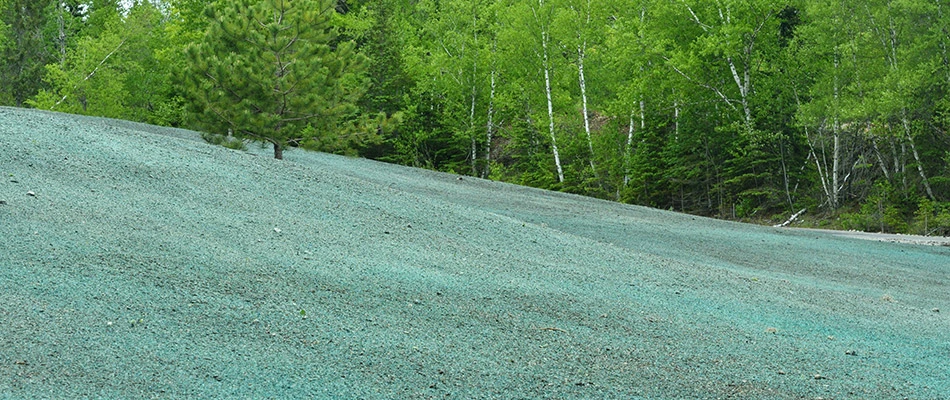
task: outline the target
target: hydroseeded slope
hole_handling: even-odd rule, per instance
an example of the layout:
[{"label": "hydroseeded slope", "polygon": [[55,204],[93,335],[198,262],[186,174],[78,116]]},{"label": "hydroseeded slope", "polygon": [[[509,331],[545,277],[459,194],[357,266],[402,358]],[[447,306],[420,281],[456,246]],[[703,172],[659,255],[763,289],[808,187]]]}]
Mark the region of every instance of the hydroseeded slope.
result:
[{"label": "hydroseeded slope", "polygon": [[943,398],[950,390],[950,248],[863,241],[814,232],[743,225],[361,160],[290,150],[285,161],[272,160],[266,149],[240,152],[204,144],[196,133],[111,120],[0,107],[0,397],[29,398],[95,397],[392,398]]}]

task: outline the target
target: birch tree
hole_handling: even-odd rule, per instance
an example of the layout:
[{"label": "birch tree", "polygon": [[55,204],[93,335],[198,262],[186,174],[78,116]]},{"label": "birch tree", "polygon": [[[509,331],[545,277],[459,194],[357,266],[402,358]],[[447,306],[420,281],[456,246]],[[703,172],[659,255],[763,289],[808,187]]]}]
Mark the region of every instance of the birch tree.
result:
[{"label": "birch tree", "polygon": [[573,50],[574,54],[580,100],[580,108],[588,152],[588,159],[591,170],[596,174],[595,155],[590,122],[591,111],[588,107],[587,76],[585,72],[585,65],[589,43],[593,38],[594,28],[591,21],[592,15],[591,0],[566,0],[557,10],[553,25],[560,37],[558,41],[561,47]]},{"label": "birch tree", "polygon": [[608,21],[604,27],[604,46],[599,61],[603,62],[603,85],[612,89],[604,107],[605,111],[617,121],[621,135],[614,142],[612,155],[619,170],[617,176],[616,198],[648,204],[651,191],[649,187],[658,182],[650,182],[663,167],[664,160],[657,154],[663,139],[647,129],[648,101],[656,119],[662,119],[659,109],[661,95],[668,81],[657,68],[662,60],[657,55],[656,47],[660,40],[660,32],[651,30],[649,23],[655,16],[650,13],[655,2],[643,0],[634,3],[624,2],[600,4],[610,12],[604,18]]},{"label": "birch tree", "polygon": [[846,109],[855,100],[851,97],[845,97],[845,93],[860,86],[857,73],[855,40],[858,36],[859,22],[855,20],[853,12],[843,1],[834,1],[827,3],[809,3],[804,11],[817,19],[802,30],[793,55],[798,62],[801,80],[813,76],[809,92],[800,94],[809,102],[802,105],[799,97],[798,119],[802,122],[809,147],[809,160],[814,163],[824,200],[831,210],[836,210],[840,205],[843,190],[852,176],[851,163],[857,164],[861,158],[856,152],[860,151],[859,136],[847,134],[856,130],[843,128],[863,125],[861,121],[854,119]]},{"label": "birch tree", "polygon": [[[870,30],[880,47],[881,60],[886,64],[885,73],[879,77],[879,91],[884,94],[879,102],[879,116],[893,121],[894,128],[888,124],[884,126],[899,132],[898,140],[909,145],[920,181],[928,197],[934,201],[935,197],[924,169],[924,164],[916,145],[914,128],[910,119],[908,106],[920,91],[917,85],[928,81],[923,77],[930,72],[918,67],[919,63],[927,61],[921,53],[921,49],[914,45],[920,43],[920,37],[926,37],[927,27],[915,23],[930,13],[925,4],[914,1],[906,1],[872,7],[873,3],[862,4]],[[901,160],[901,173],[905,172],[905,160]],[[903,183],[906,191],[906,182]]]},{"label": "birch tree", "polygon": [[537,30],[536,34],[538,38],[541,48],[538,54],[544,76],[544,87],[546,98],[547,110],[548,128],[551,140],[551,146],[557,172],[558,182],[562,183],[565,181],[563,169],[560,158],[555,130],[555,125],[552,92],[551,74],[552,70],[551,56],[549,51],[550,41],[550,32],[551,8],[544,5],[544,0],[538,0],[538,7],[532,7],[532,11]]},{"label": "birch tree", "polygon": [[786,8],[786,2],[771,0],[743,1],[722,1],[700,3],[681,0],[674,3],[673,15],[691,24],[693,28],[685,28],[681,20],[679,27],[685,30],[675,37],[675,48],[667,58],[667,66],[695,89],[703,91],[717,101],[714,112],[721,112],[723,120],[717,124],[720,135],[734,132],[735,136],[727,139],[723,150],[727,151],[722,171],[728,178],[719,186],[728,189],[727,201],[732,202],[732,210],[721,210],[728,214],[747,215],[781,200],[783,168],[786,134],[782,134],[779,127],[759,128],[757,107],[780,109],[779,105],[767,105],[775,100],[768,97],[757,98],[756,80],[778,69],[773,64],[779,49],[779,13]]}]

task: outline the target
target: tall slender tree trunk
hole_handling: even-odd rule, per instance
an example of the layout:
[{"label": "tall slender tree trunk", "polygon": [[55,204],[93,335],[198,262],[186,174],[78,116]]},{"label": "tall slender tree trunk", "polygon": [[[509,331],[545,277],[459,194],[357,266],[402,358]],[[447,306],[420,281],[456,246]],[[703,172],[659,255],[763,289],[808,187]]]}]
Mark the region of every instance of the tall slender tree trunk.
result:
[{"label": "tall slender tree trunk", "polygon": [[469,120],[469,130],[471,138],[471,148],[470,152],[472,175],[475,176],[478,174],[477,167],[477,162],[478,158],[477,151],[477,142],[475,132],[475,114],[477,95],[477,86],[473,83],[471,96],[471,100]]},{"label": "tall slender tree trunk", "polygon": [[559,183],[563,183],[565,180],[560,158],[555,131],[555,126],[553,110],[552,89],[551,90],[550,72],[547,48],[547,33],[543,31],[544,70],[546,95],[549,125],[549,131],[552,143],[552,149],[556,167]]},{"label": "tall slender tree trunk", "polygon": [[950,27],[948,27],[944,21],[943,6],[942,0],[935,0],[937,7],[938,24],[941,24],[941,31],[939,47],[941,49],[943,66],[946,77],[947,83],[950,84],[950,55],[948,55],[948,37],[950,37]]},{"label": "tall slender tree trunk", "polygon": [[[633,140],[634,142],[635,125],[634,118],[637,113],[635,110],[631,110],[629,117],[629,121],[626,144],[624,155],[624,186],[628,186],[630,179],[629,170],[630,159],[634,152]],[[645,132],[645,100],[641,97],[639,104],[639,126],[640,132]]]},{"label": "tall slender tree trunk", "polygon": [[490,91],[487,115],[485,154],[485,166],[482,172],[482,178],[487,178],[491,172],[491,154],[493,137],[494,123],[494,102],[496,86],[496,72],[494,64],[490,74]]},{"label": "tall slender tree trunk", "polygon": [[582,110],[585,130],[590,157],[589,162],[591,168],[596,174],[596,168],[594,158],[594,150],[592,142],[592,138],[589,119],[588,100],[586,90],[586,80],[584,72],[584,63],[586,43],[585,40],[584,44],[578,47],[578,69],[579,83],[582,100]]},{"label": "tall slender tree trunk", "polygon": [[916,162],[918,172],[922,180],[922,183],[928,196],[931,200],[936,201],[936,197],[934,195],[928,179],[923,168],[922,161],[917,150],[914,139],[911,134],[910,124],[906,115],[906,110],[902,110],[903,113],[902,118],[902,122],[906,138],[911,148],[913,156]]},{"label": "tall slender tree trunk", "polygon": [[545,83],[545,92],[546,96],[549,126],[549,132],[551,139],[552,148],[559,184],[565,181],[563,170],[560,159],[555,131],[552,92],[550,74],[550,64],[548,50],[548,45],[549,39],[548,28],[541,20],[537,13],[543,6],[543,0],[539,0],[539,10],[535,12],[535,17],[539,25],[541,32],[542,56],[542,65],[544,73]]},{"label": "tall slender tree trunk", "polygon": [[[741,78],[732,57],[727,57],[727,61],[734,80],[739,90],[740,96],[740,100],[743,110],[744,122],[746,133],[751,135],[753,131],[752,114],[749,102],[751,83],[749,69],[750,68],[748,64],[744,62],[743,69],[743,74]],[[747,57],[751,58],[751,54],[747,54]]]},{"label": "tall slender tree trunk", "polygon": [[[626,144],[624,154],[624,175],[623,182],[624,186],[628,186],[630,179],[630,161],[633,150],[634,126],[634,118],[635,112],[631,109],[629,120]],[[619,199],[619,189],[618,191],[618,201]]]},{"label": "tall slender tree trunk", "polygon": [[478,48],[477,13],[477,8],[473,7],[472,19],[474,56],[473,56],[472,79],[471,99],[469,121],[469,130],[471,138],[471,155],[470,153],[471,163],[472,175],[477,177],[477,162],[478,158],[477,151],[477,143],[475,131],[475,115],[477,96]]},{"label": "tall slender tree trunk", "polygon": [[595,159],[589,119],[588,102],[586,87],[586,79],[584,71],[584,65],[586,53],[587,41],[585,34],[586,29],[589,27],[591,15],[590,12],[590,0],[587,0],[585,12],[585,20],[583,28],[578,31],[578,46],[577,50],[578,58],[578,75],[582,101],[582,108],[585,132],[586,135],[590,158],[589,161],[592,171],[596,174]]},{"label": "tall slender tree trunk", "polygon": [[[830,186],[828,180],[826,168],[823,168],[824,162],[824,156],[820,159],[815,148],[815,145],[809,135],[807,126],[804,127],[806,140],[808,142],[810,153],[809,152],[808,162],[813,158],[818,172],[818,177],[822,187],[822,189],[826,197],[826,201],[833,209],[833,205],[830,204],[832,197]],[[824,154],[823,148],[821,153]],[[804,170],[804,165],[802,169]]]},{"label": "tall slender tree trunk", "polygon": [[875,155],[882,170],[883,175],[884,175],[886,180],[890,183],[891,181],[891,175],[888,169],[878,145],[876,138],[872,136],[871,139],[873,150],[874,148]]},{"label": "tall slender tree trunk", "polygon": [[674,92],[674,98],[673,102],[674,108],[674,142],[678,142],[679,135],[680,129],[680,104],[677,96],[676,98]]},{"label": "tall slender tree trunk", "polygon": [[840,196],[839,192],[841,187],[839,183],[840,167],[840,129],[839,112],[840,108],[839,85],[839,70],[840,66],[837,45],[835,49],[834,60],[833,95],[834,104],[832,129],[833,133],[833,149],[832,172],[832,181],[830,197],[830,205],[834,211],[838,208]]},{"label": "tall slender tree trunk", "polygon": [[65,22],[66,5],[64,2],[60,2],[57,8],[58,13],[57,22],[58,33],[56,43],[58,47],[60,60],[59,61],[61,67],[65,66],[67,47],[67,38]]}]

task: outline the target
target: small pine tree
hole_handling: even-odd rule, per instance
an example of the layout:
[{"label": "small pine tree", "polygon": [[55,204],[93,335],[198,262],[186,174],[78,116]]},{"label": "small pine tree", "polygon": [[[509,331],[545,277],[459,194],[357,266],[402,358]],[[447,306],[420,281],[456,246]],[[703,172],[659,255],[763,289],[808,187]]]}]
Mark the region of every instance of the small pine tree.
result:
[{"label": "small pine tree", "polygon": [[284,149],[289,146],[301,146],[321,149],[320,138],[346,134],[356,126],[353,121],[360,120],[356,104],[368,88],[365,57],[355,52],[353,42],[338,42],[335,29],[331,24],[336,2],[332,0],[236,0],[212,3],[206,10],[206,16],[212,21],[201,42],[189,46],[186,51],[188,66],[181,77],[189,104],[200,127],[212,133],[232,132],[236,138],[273,144],[275,158],[282,159]]}]

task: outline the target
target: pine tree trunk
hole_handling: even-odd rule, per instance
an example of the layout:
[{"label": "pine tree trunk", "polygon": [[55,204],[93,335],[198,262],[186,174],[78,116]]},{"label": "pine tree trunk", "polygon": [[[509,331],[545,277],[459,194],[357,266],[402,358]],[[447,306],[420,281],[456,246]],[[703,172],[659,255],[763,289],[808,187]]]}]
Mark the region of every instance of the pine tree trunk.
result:
[{"label": "pine tree trunk", "polygon": [[275,142],[273,143],[274,157],[275,159],[282,160],[283,158],[283,148],[281,144]]}]

